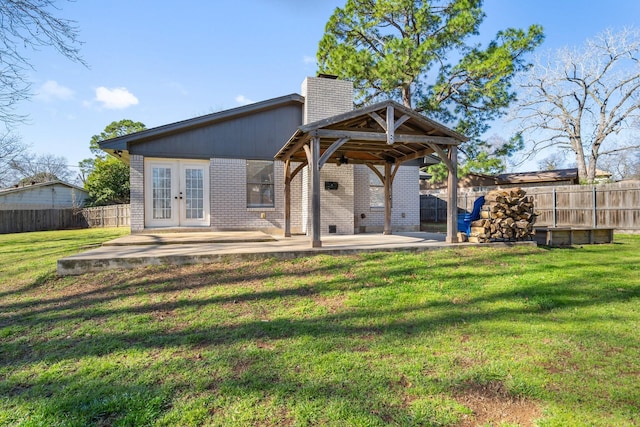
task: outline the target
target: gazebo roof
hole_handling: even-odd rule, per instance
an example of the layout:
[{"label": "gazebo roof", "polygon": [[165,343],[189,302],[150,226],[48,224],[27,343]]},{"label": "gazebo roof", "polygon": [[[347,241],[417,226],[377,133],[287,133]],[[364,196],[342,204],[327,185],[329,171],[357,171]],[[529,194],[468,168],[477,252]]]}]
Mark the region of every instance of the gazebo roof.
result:
[{"label": "gazebo roof", "polygon": [[459,144],[468,138],[420,114],[393,101],[389,100],[301,126],[296,131],[275,157],[279,161],[307,162],[304,146],[311,138],[320,138],[321,165],[327,162],[376,164],[393,163],[398,164],[423,157],[436,152],[441,158],[445,147]]}]

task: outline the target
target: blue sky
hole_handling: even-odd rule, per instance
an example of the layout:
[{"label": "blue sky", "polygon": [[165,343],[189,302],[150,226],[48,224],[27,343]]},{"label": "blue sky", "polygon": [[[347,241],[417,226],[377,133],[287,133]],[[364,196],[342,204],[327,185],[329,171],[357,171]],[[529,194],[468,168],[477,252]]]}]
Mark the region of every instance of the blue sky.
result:
[{"label": "blue sky", "polygon": [[[153,127],[249,103],[298,92],[304,77],[315,74],[315,53],[326,22],[336,7],[343,6],[344,0],[236,0],[231,2],[196,0],[174,1],[150,0],[79,0],[71,3],[61,2],[59,16],[77,21],[83,43],[82,54],[90,68],[69,61],[53,51],[45,50],[29,53],[34,69],[30,74],[35,97],[19,105],[18,112],[29,114],[29,122],[18,126],[15,130],[34,152],[66,156],[70,166],[91,155],[88,147],[91,136],[99,133],[112,121],[128,118]],[[540,51],[578,45],[605,29],[636,25],[640,14],[640,2],[636,0],[587,1],[582,0],[485,0],[486,19],[481,28],[481,37],[488,41],[498,30],[508,27],[526,28],[530,24],[540,24],[545,28],[546,40]],[[504,136],[499,123],[489,133]]]}]

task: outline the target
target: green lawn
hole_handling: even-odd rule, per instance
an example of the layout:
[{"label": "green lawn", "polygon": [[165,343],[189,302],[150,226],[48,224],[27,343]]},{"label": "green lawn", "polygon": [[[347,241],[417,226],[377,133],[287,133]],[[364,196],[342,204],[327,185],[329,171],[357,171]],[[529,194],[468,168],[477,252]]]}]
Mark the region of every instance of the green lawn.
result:
[{"label": "green lawn", "polygon": [[55,259],[126,232],[121,230],[86,230],[66,232],[32,233],[0,236],[0,425],[43,426],[179,425],[262,426],[299,425],[372,426],[384,425],[467,426],[477,425],[604,426],[640,426],[640,236],[616,235],[616,244],[557,249],[524,247],[506,248],[471,248],[420,253],[382,253],[340,257],[318,256],[287,261],[257,261],[178,267],[153,267],[61,278],[55,276]]}]

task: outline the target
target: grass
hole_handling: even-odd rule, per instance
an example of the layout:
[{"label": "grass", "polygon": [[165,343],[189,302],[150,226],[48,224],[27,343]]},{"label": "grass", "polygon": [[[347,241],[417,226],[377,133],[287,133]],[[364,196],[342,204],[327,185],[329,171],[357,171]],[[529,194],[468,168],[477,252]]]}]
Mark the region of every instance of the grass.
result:
[{"label": "grass", "polygon": [[330,425],[379,426],[385,425],[468,426],[474,425],[631,426],[640,424],[640,309],[640,236],[616,236],[616,244],[565,248],[471,248],[422,253],[382,253],[340,257],[318,256],[287,261],[266,260],[177,267],[153,267],[61,278],[55,276],[55,259],[123,232],[106,230],[8,235],[0,239],[0,425],[40,426],[209,425],[231,426]]}]

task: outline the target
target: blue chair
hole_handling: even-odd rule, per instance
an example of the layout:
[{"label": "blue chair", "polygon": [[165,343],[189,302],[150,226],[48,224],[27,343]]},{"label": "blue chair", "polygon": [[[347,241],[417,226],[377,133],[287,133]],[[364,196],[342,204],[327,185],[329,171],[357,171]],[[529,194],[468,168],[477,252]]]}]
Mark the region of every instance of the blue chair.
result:
[{"label": "blue chair", "polygon": [[484,204],[485,200],[484,196],[482,196],[477,198],[474,202],[472,213],[458,214],[458,231],[465,232],[468,236],[470,233],[470,223],[479,219],[480,219],[480,213],[481,209]]}]

